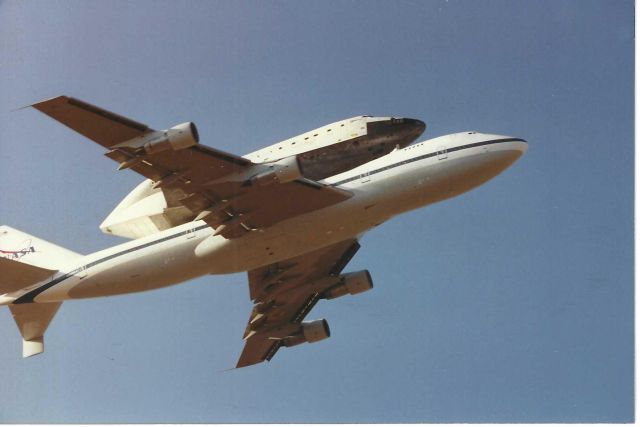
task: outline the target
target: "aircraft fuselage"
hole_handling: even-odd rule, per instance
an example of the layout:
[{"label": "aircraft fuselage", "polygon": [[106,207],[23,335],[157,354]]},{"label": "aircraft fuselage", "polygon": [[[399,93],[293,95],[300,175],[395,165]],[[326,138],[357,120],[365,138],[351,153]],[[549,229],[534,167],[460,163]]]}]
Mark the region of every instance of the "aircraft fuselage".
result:
[{"label": "aircraft fuselage", "polygon": [[213,235],[213,230],[204,221],[194,221],[145,237],[72,260],[52,277],[20,291],[4,296],[0,304],[62,301],[70,299],[98,297],[150,290],[175,284],[207,274],[224,274],[250,270],[302,254],[357,236],[401,213],[450,198],[475,188],[502,172],[526,151],[527,145],[524,140],[504,136],[467,132],[440,137],[400,149],[349,171],[325,179],[322,183],[341,187],[353,193],[353,197],[343,202],[280,222],[266,229],[250,232],[239,238],[229,239]]}]

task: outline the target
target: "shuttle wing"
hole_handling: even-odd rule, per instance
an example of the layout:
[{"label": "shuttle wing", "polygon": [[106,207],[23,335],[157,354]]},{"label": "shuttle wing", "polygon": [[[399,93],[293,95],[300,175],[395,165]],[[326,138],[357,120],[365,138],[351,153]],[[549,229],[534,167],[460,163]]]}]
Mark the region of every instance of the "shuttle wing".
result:
[{"label": "shuttle wing", "polygon": [[162,189],[169,208],[184,206],[194,214],[186,220],[201,219],[216,229],[216,233],[228,238],[239,237],[249,230],[264,228],[288,218],[293,217],[343,201],[352,196],[349,192],[302,178],[284,183],[272,183],[264,186],[252,185],[245,179],[240,179],[258,165],[242,157],[211,148],[197,143],[198,136],[194,126],[184,128],[195,140],[193,144],[175,149],[144,149],[146,142],[152,143],[165,137],[168,131],[157,131],[143,124],[70,97],[61,96],[32,105],[33,107],[110,150],[106,155],[120,164],[119,169],[130,169],[153,181],[155,186]]},{"label": "shuttle wing", "polygon": [[354,238],[303,255],[248,272],[250,295],[255,304],[251,313],[244,335],[246,343],[236,367],[242,367],[270,360],[282,346],[287,346],[292,340],[301,334],[301,323],[307,315],[327,290],[336,286],[338,282],[338,275],[359,249],[360,245]]}]

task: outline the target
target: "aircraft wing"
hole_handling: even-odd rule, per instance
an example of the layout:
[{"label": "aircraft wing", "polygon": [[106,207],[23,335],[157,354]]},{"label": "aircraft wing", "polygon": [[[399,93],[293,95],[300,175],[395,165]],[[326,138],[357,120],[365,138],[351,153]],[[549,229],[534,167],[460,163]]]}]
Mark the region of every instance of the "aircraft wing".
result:
[{"label": "aircraft wing", "polygon": [[350,239],[306,254],[250,271],[248,274],[251,300],[255,303],[244,334],[245,346],[236,367],[242,367],[270,360],[281,346],[286,346],[295,335],[300,335],[301,323],[325,292],[339,284],[338,275],[358,250],[360,246],[356,239]]},{"label": "aircraft wing", "polygon": [[[106,155],[120,164],[119,169],[130,169],[153,181],[155,186],[161,188],[167,201],[168,207],[184,206],[194,214],[187,220],[201,219],[216,229],[216,233],[228,238],[239,237],[249,230],[264,228],[288,218],[338,203],[352,196],[349,192],[302,178],[284,183],[276,183],[262,186],[252,185],[245,179],[236,179],[257,165],[244,158],[199,144],[179,149],[152,150],[144,151],[142,146],[131,145],[131,141],[144,140],[162,133],[137,122],[76,99],[64,95],[32,105],[38,110],[110,150]],[[194,125],[191,129],[196,142],[198,138]]]}]

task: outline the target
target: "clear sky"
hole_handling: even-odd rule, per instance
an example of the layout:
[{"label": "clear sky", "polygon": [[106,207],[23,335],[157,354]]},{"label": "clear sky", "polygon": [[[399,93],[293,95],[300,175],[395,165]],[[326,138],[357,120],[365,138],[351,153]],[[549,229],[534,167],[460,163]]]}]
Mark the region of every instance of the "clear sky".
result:
[{"label": "clear sky", "polygon": [[241,338],[251,306],[245,274],[206,277],[166,289],[134,295],[64,303],[48,331],[46,354],[22,361],[20,337],[7,309],[0,309],[0,422],[572,422],[628,422],[633,420],[633,70],[634,6],[632,1],[403,1],[269,2],[125,1],[0,2],[0,222],[85,254],[123,241],[100,233],[97,225],[141,179],[130,171],[118,172],[100,148],[32,109],[11,110],[59,94],[71,95],[161,129],[192,119],[199,127],[202,143],[237,154],[246,153],[333,121],[360,114],[405,116],[423,119],[429,126],[422,139],[470,129],[528,139],[530,151],[508,171],[467,195],[400,216],[368,233],[348,270],[370,269],[376,286],[370,293],[319,303],[308,318],[327,318],[333,330],[330,340],[280,351],[271,363],[231,372],[243,345]]}]

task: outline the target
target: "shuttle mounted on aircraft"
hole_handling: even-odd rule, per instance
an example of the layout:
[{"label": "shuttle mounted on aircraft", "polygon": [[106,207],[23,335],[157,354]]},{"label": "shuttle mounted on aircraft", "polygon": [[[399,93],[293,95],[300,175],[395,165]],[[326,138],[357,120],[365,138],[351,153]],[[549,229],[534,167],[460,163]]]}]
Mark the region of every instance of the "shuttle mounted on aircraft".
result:
[{"label": "shuttle mounted on aircraft", "polygon": [[330,336],[327,320],[304,321],[321,298],[329,300],[370,290],[374,284],[368,271],[343,272],[360,247],[358,242],[365,232],[399,214],[462,194],[488,181],[510,166],[527,150],[527,143],[521,138],[465,131],[414,144],[425,129],[423,121],[407,118],[360,116],[333,123],[243,156],[231,154],[201,144],[196,124],[188,122],[160,131],[71,97],[61,96],[34,104],[33,107],[105,148],[105,155],[116,162],[118,170],[130,170],[146,178],[117,205],[100,226],[103,232],[133,240],[84,256],[7,226],[0,226],[0,304],[9,306],[23,339],[24,358],[44,351],[44,332],[64,300],[109,296],[151,290],[180,283],[203,275],[248,272],[249,294],[254,304],[244,332],[245,345],[236,367],[243,367],[272,359],[279,349],[321,340]]}]

